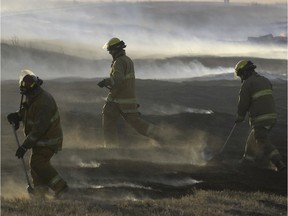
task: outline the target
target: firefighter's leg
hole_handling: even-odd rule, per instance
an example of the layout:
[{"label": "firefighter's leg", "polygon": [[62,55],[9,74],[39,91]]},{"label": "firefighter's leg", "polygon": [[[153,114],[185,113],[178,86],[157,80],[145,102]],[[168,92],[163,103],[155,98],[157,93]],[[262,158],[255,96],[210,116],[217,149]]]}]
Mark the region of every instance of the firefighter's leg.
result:
[{"label": "firefighter's leg", "polygon": [[44,182],[37,174],[32,168],[31,170],[31,174],[34,186],[33,195],[34,195],[40,198],[45,198],[45,195],[48,194],[49,190],[49,188],[47,184],[47,183]]},{"label": "firefighter's leg", "polygon": [[118,146],[118,139],[117,122],[119,118],[120,114],[120,111],[118,107],[115,103],[109,102],[108,102],[104,105],[102,113],[102,124],[104,136],[104,142],[105,142],[104,146]]},{"label": "firefighter's leg", "polygon": [[142,119],[140,117],[139,113],[122,113],[123,117],[127,122],[130,125],[139,133],[142,135],[147,136],[148,136],[147,131],[150,124]]},{"label": "firefighter's leg", "polygon": [[149,137],[157,141],[162,143],[165,142],[165,139],[162,132],[160,127],[156,126],[153,124],[147,122],[141,118],[139,113],[122,113],[122,114],[124,118],[136,131],[142,135]]},{"label": "firefighter's leg", "polygon": [[261,160],[261,157],[270,161],[275,165],[278,171],[279,171],[283,170],[286,166],[285,165],[282,161],[282,158],[279,151],[276,148],[270,141],[269,136],[270,131],[272,127],[273,126],[268,126],[264,127],[259,127],[255,128],[255,135],[256,143],[260,146],[262,147],[262,155],[259,155],[259,156]]},{"label": "firefighter's leg", "polygon": [[54,155],[54,151],[51,149],[47,147],[34,147],[32,150],[32,154],[30,160],[31,175],[32,175],[34,187],[44,187],[49,186],[54,192],[55,190],[55,196],[57,196],[63,192],[66,192],[68,189],[67,183],[60,177],[58,173],[55,169],[50,163],[50,158]]}]

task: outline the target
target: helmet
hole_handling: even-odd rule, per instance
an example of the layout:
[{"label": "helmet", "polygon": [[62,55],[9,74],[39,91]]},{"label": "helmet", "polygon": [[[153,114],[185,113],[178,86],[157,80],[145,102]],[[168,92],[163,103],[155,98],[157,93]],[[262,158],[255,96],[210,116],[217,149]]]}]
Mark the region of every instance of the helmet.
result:
[{"label": "helmet", "polygon": [[255,65],[249,60],[242,60],[238,62],[235,67],[235,77],[237,77],[237,76],[241,78],[241,82],[242,82],[252,75],[252,74],[254,71],[256,67],[256,65]]},{"label": "helmet", "polygon": [[123,41],[118,38],[114,37],[115,38],[112,38],[107,42],[104,44],[103,49],[107,49],[108,51],[116,49],[122,49],[126,47],[126,44],[123,42],[125,41]]},{"label": "helmet", "polygon": [[31,70],[22,70],[19,77],[19,81],[20,93],[25,95],[33,93],[33,92],[44,82],[36,76]]}]

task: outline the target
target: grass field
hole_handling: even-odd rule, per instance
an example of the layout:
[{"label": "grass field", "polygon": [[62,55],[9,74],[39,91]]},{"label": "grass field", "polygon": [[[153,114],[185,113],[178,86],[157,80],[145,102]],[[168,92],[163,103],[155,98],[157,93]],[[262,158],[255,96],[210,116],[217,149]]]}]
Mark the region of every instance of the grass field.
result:
[{"label": "grass field", "polygon": [[260,216],[269,215],[274,216],[287,215],[287,197],[259,192],[248,193],[233,191],[212,191],[196,190],[193,195],[186,196],[179,198],[169,198],[157,200],[119,200],[115,201],[105,200],[82,200],[78,197],[60,200],[56,200],[42,201],[24,198],[6,199],[2,199],[1,215],[6,215],[41,216],[55,215],[68,216],[88,216],[92,215],[105,216],[155,216],[159,215],[168,216],[184,216],[231,215],[255,215]]}]

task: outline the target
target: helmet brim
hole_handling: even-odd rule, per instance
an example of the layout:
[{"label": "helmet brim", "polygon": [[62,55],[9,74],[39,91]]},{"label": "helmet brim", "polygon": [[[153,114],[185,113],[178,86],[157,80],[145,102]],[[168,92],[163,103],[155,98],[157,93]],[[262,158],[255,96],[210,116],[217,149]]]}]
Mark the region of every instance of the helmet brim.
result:
[{"label": "helmet brim", "polygon": [[27,75],[35,76],[36,78],[36,75],[30,70],[23,70],[20,72],[19,79],[19,86],[23,80],[23,78]]}]

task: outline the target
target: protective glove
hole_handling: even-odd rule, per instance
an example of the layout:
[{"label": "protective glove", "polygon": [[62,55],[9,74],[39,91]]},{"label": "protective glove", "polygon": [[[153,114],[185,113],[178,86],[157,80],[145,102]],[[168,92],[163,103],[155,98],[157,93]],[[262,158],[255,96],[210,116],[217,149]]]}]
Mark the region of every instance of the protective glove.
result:
[{"label": "protective glove", "polygon": [[98,83],[97,85],[102,88],[106,86],[106,82],[104,78],[103,80]]},{"label": "protective glove", "polygon": [[23,158],[23,157],[28,149],[23,143],[17,150],[15,156],[19,157],[18,158],[18,159]]},{"label": "protective glove", "polygon": [[21,121],[21,117],[19,116],[17,112],[13,113],[8,114],[7,119],[9,123],[14,125],[15,130],[19,129],[19,124],[20,126],[19,122]]},{"label": "protective glove", "polygon": [[240,123],[244,121],[245,117],[241,116],[237,116],[235,122],[236,124]]}]

